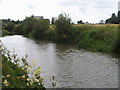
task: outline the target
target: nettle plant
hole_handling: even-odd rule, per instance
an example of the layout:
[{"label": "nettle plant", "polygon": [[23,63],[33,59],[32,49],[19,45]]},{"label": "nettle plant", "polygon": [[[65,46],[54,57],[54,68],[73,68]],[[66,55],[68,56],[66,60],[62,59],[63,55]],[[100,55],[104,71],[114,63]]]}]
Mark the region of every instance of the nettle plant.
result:
[{"label": "nettle plant", "polygon": [[[13,70],[9,73],[8,73],[3,70],[2,71],[8,74],[4,74],[3,72],[2,80],[2,84],[3,88],[44,88],[43,83],[43,79],[40,75],[41,71],[41,68],[39,67],[34,70],[35,69],[31,69],[34,68],[27,63],[27,57],[29,56],[25,55],[25,57],[19,58],[17,54],[15,54],[15,50],[14,48],[12,52],[11,52],[8,50],[6,48],[2,43],[0,40],[0,52],[3,58],[2,59],[2,66],[4,66],[4,63],[10,66],[11,67],[10,70],[12,69]],[[30,72],[32,75],[30,78],[28,75]],[[3,59],[5,58],[6,60]],[[2,69],[4,69],[3,67]],[[23,73],[20,73],[21,72]]]}]

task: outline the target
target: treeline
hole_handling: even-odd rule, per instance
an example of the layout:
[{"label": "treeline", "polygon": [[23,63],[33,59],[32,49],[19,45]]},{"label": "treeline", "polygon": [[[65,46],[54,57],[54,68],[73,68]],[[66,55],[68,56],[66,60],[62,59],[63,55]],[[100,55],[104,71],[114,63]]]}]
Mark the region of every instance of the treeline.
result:
[{"label": "treeline", "polygon": [[[111,17],[108,19],[104,21],[105,20],[102,20],[98,23],[95,24],[119,24],[120,20],[119,16],[120,18],[120,11],[118,11],[117,15],[114,13],[112,13]],[[81,20],[80,20],[76,22],[78,23],[76,24],[91,24],[88,22],[84,22]]]},{"label": "treeline", "polygon": [[18,24],[19,24],[23,22],[18,20],[16,21],[9,19],[3,19],[2,22],[2,32],[0,30],[0,34],[1,32],[2,34],[2,36],[15,34],[14,32],[15,28]]},{"label": "treeline", "polygon": [[[18,34],[23,35],[27,37],[38,39],[51,40],[49,41],[60,43],[73,43],[77,44],[79,48],[89,49],[94,51],[107,52],[120,52],[119,44],[120,42],[118,38],[118,27],[109,25],[107,26],[94,26],[89,24],[85,24],[81,26],[73,24],[71,18],[67,15],[63,13],[64,14],[60,14],[57,18],[52,17],[51,25],[49,19],[44,19],[44,17],[37,17],[32,15],[31,17],[26,17],[23,21],[17,22],[12,22],[11,20],[12,24],[10,28],[9,25],[10,24],[7,24],[7,28],[8,26],[9,28],[8,30],[5,25],[5,29],[6,29],[13,34]],[[114,15],[113,14],[111,18],[113,18]],[[119,17],[119,14],[118,15]],[[81,24],[81,21],[80,22]]]},{"label": "treeline", "polygon": [[117,16],[114,12],[111,17],[112,18],[107,19],[106,22],[106,23],[111,24],[119,24],[120,18],[120,12],[119,10]]}]

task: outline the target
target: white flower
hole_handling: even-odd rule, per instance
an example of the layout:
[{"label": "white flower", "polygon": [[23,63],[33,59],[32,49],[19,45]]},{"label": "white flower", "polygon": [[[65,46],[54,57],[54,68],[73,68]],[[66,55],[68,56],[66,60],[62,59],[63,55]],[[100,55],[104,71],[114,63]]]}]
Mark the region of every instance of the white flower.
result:
[{"label": "white flower", "polygon": [[25,64],[25,68],[28,68],[27,64],[26,66]]},{"label": "white flower", "polygon": [[39,66],[37,70],[39,72],[41,72],[41,68]]},{"label": "white flower", "polygon": [[27,86],[29,86],[29,83],[27,83]]},{"label": "white flower", "polygon": [[7,80],[5,79],[3,83],[5,85],[3,86],[8,86],[9,84]]},{"label": "white flower", "polygon": [[10,77],[10,75],[5,76],[8,77]]},{"label": "white flower", "polygon": [[38,83],[40,81],[37,79],[33,79],[35,80],[33,81]]},{"label": "white flower", "polygon": [[27,81],[31,81],[31,79],[29,78],[27,78]]},{"label": "white flower", "polygon": [[33,73],[35,76],[39,76],[41,71],[41,68],[39,66],[37,69],[33,71]]},{"label": "white flower", "polygon": [[31,81],[30,83],[32,86],[33,82],[33,81]]},{"label": "white flower", "polygon": [[23,76],[20,77],[24,79],[25,77],[25,76],[24,74]]},{"label": "white flower", "polygon": [[27,72],[30,72],[31,69],[29,68],[28,67]]}]

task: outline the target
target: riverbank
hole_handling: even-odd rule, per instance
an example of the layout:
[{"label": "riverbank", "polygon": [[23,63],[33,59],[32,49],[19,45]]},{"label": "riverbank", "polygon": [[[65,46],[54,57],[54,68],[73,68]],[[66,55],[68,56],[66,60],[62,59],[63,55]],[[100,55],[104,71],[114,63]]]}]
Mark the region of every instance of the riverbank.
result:
[{"label": "riverbank", "polygon": [[[77,44],[78,47],[82,49],[90,50],[91,51],[104,52],[111,53],[115,52],[114,50],[118,42],[118,26],[116,25],[96,25],[98,26],[94,25],[73,25],[72,29],[70,30],[71,34],[70,37],[67,37],[72,39],[65,43],[73,43]],[[55,26],[53,26],[52,30],[49,30],[48,37],[47,36],[48,40],[52,40],[52,41],[56,42],[60,43],[59,42],[56,38],[56,35]],[[63,37],[62,41],[65,41]]]},{"label": "riverbank", "polygon": [[[97,52],[114,53],[120,53],[116,51],[120,50],[119,49],[119,47],[117,47],[118,41],[118,24],[101,24],[91,25],[87,24],[89,25],[79,24],[81,25],[77,24],[79,25],[72,25],[71,27],[66,34],[61,34],[59,35],[58,33],[55,25],[51,25],[49,26],[49,30],[47,30],[44,34],[42,38],[36,38],[30,34],[28,35],[27,36],[27,37],[36,39],[37,40],[41,39],[43,40],[47,40],[51,41],[55,43],[74,44],[76,44],[77,45],[79,49],[83,49]],[[39,33],[38,34],[39,36]]]}]

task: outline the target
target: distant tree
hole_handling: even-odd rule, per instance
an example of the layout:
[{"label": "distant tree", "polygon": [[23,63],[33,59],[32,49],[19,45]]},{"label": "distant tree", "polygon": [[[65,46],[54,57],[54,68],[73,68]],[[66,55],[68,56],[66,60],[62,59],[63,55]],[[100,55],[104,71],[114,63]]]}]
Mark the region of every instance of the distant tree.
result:
[{"label": "distant tree", "polygon": [[23,29],[22,31],[23,25],[24,24],[17,24],[15,27],[13,32],[15,33],[13,34],[22,35],[23,33]]},{"label": "distant tree", "polygon": [[12,32],[15,27],[15,24],[12,22],[7,22],[5,25],[5,30],[9,30],[7,31]]},{"label": "distant tree", "polygon": [[76,22],[78,23],[76,24],[83,24],[85,23],[81,20]]},{"label": "distant tree", "polygon": [[118,11],[118,22],[120,25],[120,11]]},{"label": "distant tree", "polygon": [[112,18],[107,19],[106,22],[107,23],[114,24],[118,24],[118,18],[115,14],[114,12],[111,17]]},{"label": "distant tree", "polygon": [[55,17],[52,17],[51,23],[52,25],[55,24]]},{"label": "distant tree", "polygon": [[30,36],[36,39],[41,39],[45,38],[45,34],[46,32],[49,28],[49,24],[48,20],[47,20],[40,18],[41,19],[36,19],[34,22],[33,26],[32,31],[30,34]]},{"label": "distant tree", "polygon": [[100,20],[99,24],[104,24],[106,22],[104,20]]},{"label": "distant tree", "polygon": [[88,20],[86,23],[85,21],[85,24],[89,24]]}]

